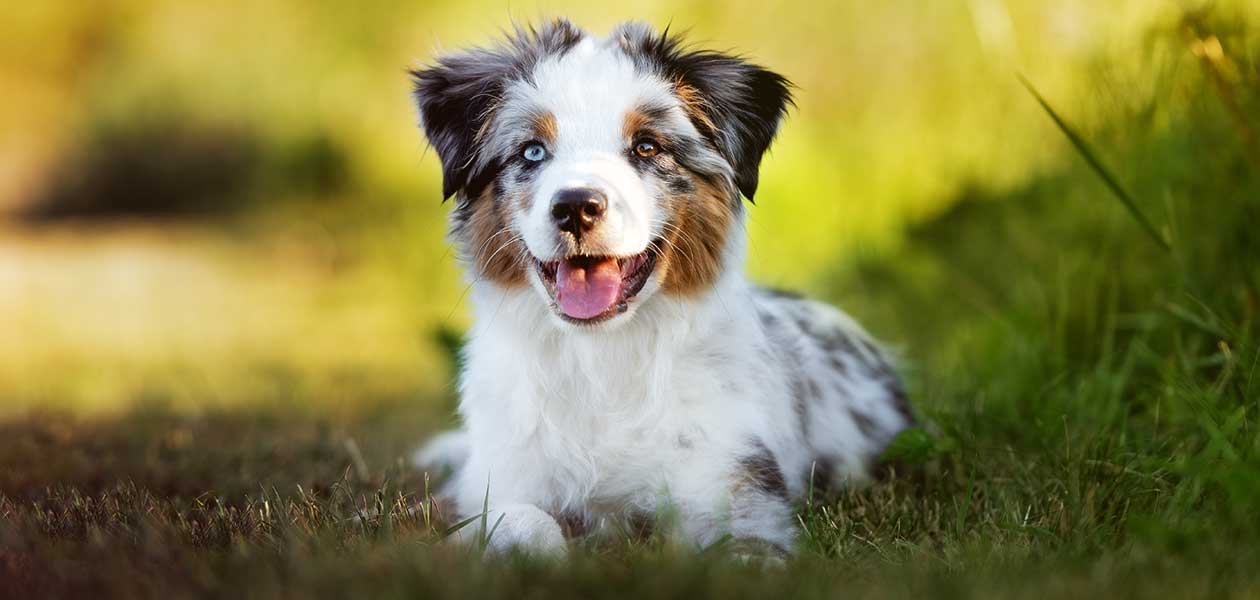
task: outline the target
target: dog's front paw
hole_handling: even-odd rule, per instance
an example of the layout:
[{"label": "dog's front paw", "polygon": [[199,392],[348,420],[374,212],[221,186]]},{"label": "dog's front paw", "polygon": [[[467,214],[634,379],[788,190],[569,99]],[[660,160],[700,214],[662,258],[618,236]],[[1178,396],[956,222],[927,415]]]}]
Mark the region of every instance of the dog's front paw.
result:
[{"label": "dog's front paw", "polygon": [[514,551],[527,553],[533,555],[559,558],[567,555],[567,544],[562,530],[558,522],[546,512],[531,504],[509,504],[491,508],[486,519],[487,531],[481,532],[482,540],[490,551],[499,554],[504,554]]}]

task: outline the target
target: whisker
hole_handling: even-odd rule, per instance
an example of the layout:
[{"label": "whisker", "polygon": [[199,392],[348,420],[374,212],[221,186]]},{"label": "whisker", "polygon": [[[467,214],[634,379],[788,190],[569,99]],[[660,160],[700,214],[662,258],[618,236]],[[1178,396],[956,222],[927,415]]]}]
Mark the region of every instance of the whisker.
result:
[{"label": "whisker", "polygon": [[[477,251],[468,256],[469,260],[473,265],[472,270],[473,276],[472,281],[468,282],[463,288],[458,298],[445,318],[445,320],[449,322],[454,313],[467,297],[472,288],[478,283],[485,279],[485,274],[475,265],[480,264],[478,257],[483,250],[497,237],[507,233],[513,233],[508,229],[502,229],[489,237],[481,244]],[[508,239],[503,246],[513,243],[514,239]],[[495,257],[493,255],[483,263],[488,264]],[[516,239],[523,239],[523,236],[516,235]]]},{"label": "whisker", "polygon": [[478,256],[484,251],[494,239],[504,234],[514,233],[510,229],[504,228],[498,231],[484,240],[472,254],[472,257],[476,258]]},{"label": "whisker", "polygon": [[690,234],[674,224],[660,220],[653,221],[665,227],[670,228],[669,231],[677,235],[682,241],[684,246],[679,246],[676,244],[670,244],[685,260],[684,264],[695,267],[695,259],[687,250],[696,250],[698,242]]},{"label": "whisker", "polygon": [[502,244],[486,259],[484,264],[490,265],[494,259],[500,252],[514,243],[523,240],[523,235],[514,235],[513,237],[507,240]]},{"label": "whisker", "polygon": [[[694,251],[699,249],[700,243],[695,237],[675,224],[669,222],[665,220],[649,218],[649,223],[658,224],[664,229],[675,234],[682,243],[682,247],[676,244],[671,244],[674,249],[677,250],[684,260],[683,265],[696,268],[696,260],[686,250]],[[730,310],[721,294],[715,287],[714,292],[716,297],[728,314]]]}]

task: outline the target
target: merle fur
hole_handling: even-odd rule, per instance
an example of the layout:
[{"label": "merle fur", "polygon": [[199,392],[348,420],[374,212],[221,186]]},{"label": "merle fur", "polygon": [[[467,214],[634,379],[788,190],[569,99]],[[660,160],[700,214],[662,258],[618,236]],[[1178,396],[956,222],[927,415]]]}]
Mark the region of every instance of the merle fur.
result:
[{"label": "merle fur", "polygon": [[[811,428],[810,407],[825,400],[823,389],[829,382],[857,376],[875,379],[886,388],[896,411],[911,425],[915,419],[903,386],[894,369],[882,352],[869,340],[838,327],[817,321],[816,315],[806,308],[808,301],[793,291],[763,287],[757,290],[762,298],[772,303],[791,308],[783,320],[769,310],[759,310],[758,315],[765,332],[777,341],[779,359],[792,374],[793,407],[803,435],[809,437]],[[879,434],[879,427],[872,416],[852,406],[848,411],[860,434],[868,439]],[[820,473],[815,473],[820,489],[826,490],[835,464],[831,456],[817,456]],[[816,369],[804,364],[798,344],[815,348],[825,359],[825,369]],[[886,468],[875,456],[869,456],[869,472],[877,477],[883,475]]]},{"label": "merle fur", "polygon": [[670,35],[668,30],[658,34],[645,24],[630,23],[620,26],[614,35],[640,67],[654,72],[670,82],[679,82],[696,89],[704,99],[702,109],[713,127],[701,119],[693,119],[693,123],[734,168],[735,182],[741,193],[751,201],[757,189],[759,165],[792,101],[791,92],[792,84],[785,77],[731,54],[708,50],[692,50],[687,47],[681,37]]},{"label": "merle fur", "polygon": [[745,476],[759,490],[769,495],[785,499],[789,497],[786,482],[778,462],[770,451],[761,440],[754,440],[751,445],[751,452],[741,459],[740,464]]},{"label": "merle fur", "polygon": [[535,64],[544,57],[566,53],[586,35],[566,20],[555,20],[540,29],[517,26],[504,43],[492,48],[482,48],[441,58],[434,66],[410,71],[414,86],[413,95],[419,109],[421,125],[443,164],[443,199],[449,198],[463,190],[465,198],[475,198],[503,165],[492,161],[489,166],[479,171],[474,171],[478,151],[475,136],[491,115],[495,103],[501,96],[508,81],[528,79]]}]

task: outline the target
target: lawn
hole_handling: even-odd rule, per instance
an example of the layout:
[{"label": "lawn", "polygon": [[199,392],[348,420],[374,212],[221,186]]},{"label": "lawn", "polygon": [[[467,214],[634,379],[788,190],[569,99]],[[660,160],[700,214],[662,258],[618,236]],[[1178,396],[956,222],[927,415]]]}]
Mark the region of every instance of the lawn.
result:
[{"label": "lawn", "polygon": [[[424,286],[384,284],[398,262],[341,263],[331,277],[347,281],[280,320],[277,338],[311,330],[324,314],[340,315],[297,370],[285,366],[203,383],[156,386],[102,410],[75,410],[75,403],[42,402],[47,390],[73,395],[110,376],[71,362],[75,386],[54,380],[16,387],[20,370],[0,370],[22,407],[0,420],[0,597],[696,597],[1260,597],[1260,141],[1260,37],[1227,12],[1189,15],[1147,35],[1141,52],[1123,66],[1092,64],[1076,102],[1045,94],[1063,129],[1011,73],[1001,75],[1046,127],[1020,147],[1042,146],[1063,156],[1008,180],[969,179],[939,197],[878,252],[854,252],[812,265],[806,288],[846,309],[895,346],[922,427],[902,435],[888,453],[906,467],[891,481],[799,503],[800,552],[780,567],[735,561],[725,547],[683,548],[664,535],[620,531],[575,542],[568,562],[482,556],[475,539],[489,527],[475,520],[458,531],[473,543],[451,544],[452,519],[428,496],[443,476],[415,471],[406,459],[425,435],[450,425],[453,333],[428,313],[449,313],[446,303],[415,319],[354,312],[342,289],[366,286],[396,303]],[[258,298],[280,293],[264,261],[234,275],[258,283]],[[355,359],[342,375],[330,374],[322,349],[353,345]],[[224,264],[244,264],[238,245],[213,243]],[[231,238],[251,249],[259,237],[230,222]],[[398,358],[417,345],[438,349],[432,358]],[[360,230],[346,225],[330,239],[362,241]],[[346,337],[365,327],[371,332],[404,329],[393,337]],[[290,287],[306,281],[289,268],[280,279]],[[410,267],[409,275],[435,276],[440,267]],[[0,355],[18,362],[24,350],[11,346]],[[406,238],[400,226],[371,234]],[[199,323],[198,339],[223,333]],[[179,245],[151,242],[163,257]]]}]

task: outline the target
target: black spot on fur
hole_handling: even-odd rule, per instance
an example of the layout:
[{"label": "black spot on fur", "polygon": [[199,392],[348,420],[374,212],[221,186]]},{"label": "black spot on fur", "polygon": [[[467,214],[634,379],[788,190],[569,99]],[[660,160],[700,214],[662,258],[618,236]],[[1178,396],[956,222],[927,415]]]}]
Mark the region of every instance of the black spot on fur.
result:
[{"label": "black spot on fur", "polygon": [[798,323],[809,337],[814,341],[827,357],[828,363],[834,372],[842,376],[848,376],[855,366],[864,376],[890,382],[896,383],[897,377],[891,365],[883,357],[883,353],[869,340],[859,335],[853,335],[842,328],[833,326],[819,327],[809,319],[802,316]]},{"label": "black spot on fur", "polygon": [[792,103],[790,82],[782,76],[732,55],[706,50],[693,50],[686,47],[678,36],[670,36],[668,30],[658,34],[645,24],[629,23],[617,28],[613,35],[640,68],[656,73],[666,80],[693,87],[704,100],[701,108],[706,119],[692,118],[693,123],[734,168],[737,188],[751,201],[757,188],[759,167],[762,156],[769,146],[788,107]]},{"label": "black spot on fur", "polygon": [[803,436],[808,438],[811,429],[808,408],[813,405],[817,405],[822,400],[822,392],[821,388],[816,380],[800,373],[798,368],[794,385],[794,409],[797,413],[800,420],[800,426]]},{"label": "black spot on fur", "polygon": [[834,372],[842,376],[847,376],[849,371],[849,367],[848,363],[844,361],[842,356],[837,353],[830,353],[828,356],[828,361]]},{"label": "black spot on fur", "polygon": [[773,496],[786,499],[788,495],[786,482],[779,466],[774,456],[761,441],[757,440],[753,444],[753,451],[739,462],[745,478],[761,491]]},{"label": "black spot on fur", "polygon": [[850,407],[848,411],[859,431],[863,437],[870,438],[877,433],[877,424],[871,416],[854,408]]},{"label": "black spot on fur", "polygon": [[823,350],[830,355],[850,357],[861,362],[865,362],[853,340],[844,332],[837,328],[818,331],[810,331],[811,336],[815,338]]},{"label": "black spot on fur", "polygon": [[875,347],[873,343],[866,339],[859,339],[858,342],[861,346],[862,350],[871,355],[875,356],[879,356],[881,353],[879,349]]},{"label": "black spot on fur", "polygon": [[894,377],[885,382],[891,392],[893,404],[898,413],[905,419],[907,426],[915,424],[916,420],[914,416],[913,411],[904,388],[900,381]]},{"label": "black spot on fur", "polygon": [[768,333],[774,332],[778,326],[778,321],[777,317],[773,312],[758,306],[757,314],[760,322],[764,330]]},{"label": "black spot on fur", "polygon": [[502,165],[497,163],[475,172],[478,150],[476,137],[501,96],[507,82],[513,80],[528,80],[533,67],[543,57],[564,54],[586,35],[566,20],[556,20],[539,29],[518,26],[504,43],[492,48],[483,48],[440,58],[435,66],[411,71],[422,127],[430,143],[438,153],[443,165],[443,199],[448,198],[463,190],[467,199],[475,198]]},{"label": "black spot on fur", "polygon": [[795,373],[795,378],[792,383],[792,397],[793,408],[798,420],[798,424],[804,438],[808,439],[810,428],[808,409],[809,403],[818,401],[816,397],[811,395],[807,380],[802,377],[799,373]]},{"label": "black spot on fur", "polygon": [[867,368],[872,375],[892,377],[892,368],[884,358],[883,352],[873,344],[870,340],[864,338],[860,338],[856,341],[861,347],[863,353],[862,356],[867,362]]},{"label": "black spot on fur", "polygon": [[759,306],[757,314],[764,331],[771,337],[771,341],[784,369],[790,370],[791,391],[793,412],[797,415],[798,425],[803,437],[807,439],[811,429],[810,423],[809,406],[818,403],[821,398],[821,389],[817,382],[806,374],[802,367],[802,361],[791,340],[783,339],[787,333],[782,330],[782,323],[774,312]]}]

